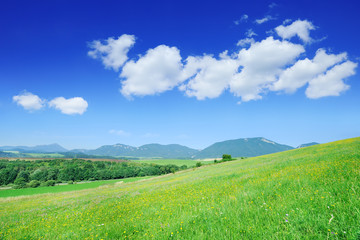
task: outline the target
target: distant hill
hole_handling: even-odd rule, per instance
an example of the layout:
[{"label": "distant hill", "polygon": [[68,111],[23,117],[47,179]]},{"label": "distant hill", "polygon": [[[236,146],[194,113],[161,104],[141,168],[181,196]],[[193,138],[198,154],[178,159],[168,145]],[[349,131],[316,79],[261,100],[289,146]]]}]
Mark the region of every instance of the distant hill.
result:
[{"label": "distant hill", "polygon": [[149,157],[170,158],[190,158],[196,154],[199,151],[188,147],[176,144],[163,145],[159,144],[149,144],[138,147],[133,147],[128,145],[120,144],[116,144],[114,145],[108,145],[102,146],[94,150],[82,151],[84,153],[94,155],[109,156],[120,157],[118,156],[145,157]]},{"label": "distant hill", "polygon": [[298,148],[308,147],[311,146],[319,144],[320,143],[315,142],[311,142],[311,143],[302,144],[297,147]]},{"label": "distant hill", "polygon": [[287,145],[283,145],[269,140],[261,137],[255,138],[245,138],[233,140],[229,140],[221,142],[218,142],[204,149],[194,156],[197,158],[215,158],[222,157],[222,154],[229,154],[233,157],[251,157],[263,155],[278,152],[289,150],[293,149],[293,147]]},{"label": "distant hill", "polygon": [[158,156],[162,156],[164,158],[192,158],[195,154],[199,152],[198,150],[177,144],[162,145],[160,144],[146,144],[148,145],[144,145],[139,148],[140,154],[142,156],[150,156],[152,155],[154,157]]},{"label": "distant hill", "polygon": [[0,151],[12,151],[27,152],[46,153],[62,152],[66,152],[69,151],[58,144],[50,144],[48,145],[38,145],[33,147],[23,146],[4,146],[0,147]]}]

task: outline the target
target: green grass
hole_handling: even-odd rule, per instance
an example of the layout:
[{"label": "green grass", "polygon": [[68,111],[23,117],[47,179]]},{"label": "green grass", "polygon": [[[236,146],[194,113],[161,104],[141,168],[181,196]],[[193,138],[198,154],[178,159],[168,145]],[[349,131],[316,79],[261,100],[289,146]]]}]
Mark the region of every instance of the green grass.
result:
[{"label": "green grass", "polygon": [[12,198],[0,198],[0,239],[357,239],[360,228],[360,137],[280,153],[211,165],[136,182],[113,185],[88,190]]},{"label": "green grass", "polygon": [[131,160],[134,162],[148,163],[152,163],[160,165],[164,165],[173,164],[178,166],[187,165],[187,167],[191,167],[196,165],[197,162],[201,162],[203,165],[213,163],[213,161],[194,160],[190,160],[172,159],[143,159],[141,160]]},{"label": "green grass", "polygon": [[120,179],[109,180],[97,181],[86,183],[69,184],[63,185],[59,185],[48,187],[29,188],[19,189],[12,189],[0,190],[0,198],[9,197],[15,197],[20,196],[40,194],[47,193],[54,193],[74,191],[95,188],[105,185],[114,184],[117,182],[122,182],[124,183],[136,181],[151,178],[148,176],[146,177],[140,177]]},{"label": "green grass", "polygon": [[61,158],[65,156],[63,154],[55,153],[26,153],[25,152],[26,156],[34,158]]}]

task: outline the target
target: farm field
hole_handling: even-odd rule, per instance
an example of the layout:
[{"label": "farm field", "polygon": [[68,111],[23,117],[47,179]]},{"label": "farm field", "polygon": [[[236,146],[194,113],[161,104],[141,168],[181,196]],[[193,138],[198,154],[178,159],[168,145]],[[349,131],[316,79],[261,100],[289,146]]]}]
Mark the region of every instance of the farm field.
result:
[{"label": "farm field", "polygon": [[126,183],[79,191],[0,199],[0,239],[358,239],[360,230],[360,187],[359,183],[360,173],[360,138],[353,138],[326,144],[318,145],[274,154],[211,165],[148,179],[143,181]]},{"label": "farm field", "polygon": [[0,198],[9,197],[14,197],[18,196],[31,195],[47,193],[54,193],[74,191],[95,188],[106,185],[113,184],[120,182],[126,183],[150,178],[150,176],[145,176],[147,177],[139,177],[119,179],[107,180],[98,181],[82,183],[71,184],[59,185],[47,187],[30,188],[16,189],[12,189],[0,190]]},{"label": "farm field", "polygon": [[170,159],[143,159],[139,160],[131,160],[135,162],[148,163],[152,163],[156,164],[161,165],[173,164],[178,166],[187,165],[187,167],[191,167],[196,165],[197,162],[201,162],[202,165],[213,163],[213,161],[196,160],[192,160]]}]

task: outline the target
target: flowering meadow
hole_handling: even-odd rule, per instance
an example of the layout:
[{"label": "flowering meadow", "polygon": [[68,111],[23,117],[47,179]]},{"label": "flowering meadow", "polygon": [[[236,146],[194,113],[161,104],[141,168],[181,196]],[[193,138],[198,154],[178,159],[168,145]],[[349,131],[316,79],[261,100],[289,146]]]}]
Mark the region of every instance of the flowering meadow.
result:
[{"label": "flowering meadow", "polygon": [[360,137],[263,156],[210,165],[134,182],[102,186],[98,188],[68,192],[4,198],[0,198],[0,239],[357,239],[360,235]]}]

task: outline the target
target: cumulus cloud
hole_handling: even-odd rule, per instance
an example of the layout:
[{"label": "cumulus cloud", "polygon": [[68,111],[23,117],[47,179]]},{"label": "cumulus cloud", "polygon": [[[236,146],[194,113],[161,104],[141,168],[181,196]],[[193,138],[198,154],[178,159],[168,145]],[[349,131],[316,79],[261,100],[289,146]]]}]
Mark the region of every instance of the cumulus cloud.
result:
[{"label": "cumulus cloud", "polygon": [[336,55],[332,54],[327,54],[324,49],[319,49],[316,53],[315,57],[311,61],[307,58],[298,61],[292,66],[283,71],[280,76],[278,81],[273,84],[272,90],[278,91],[283,90],[287,93],[293,93],[299,88],[303,86],[317,76],[336,64],[346,59],[346,53]]},{"label": "cumulus cloud", "polygon": [[255,23],[260,24],[262,24],[271,20],[272,20],[276,19],[269,15],[265,16],[265,17],[261,19],[257,19],[256,18]]},{"label": "cumulus cloud", "polygon": [[152,95],[172,89],[183,81],[181,77],[182,66],[180,52],[176,47],[170,47],[163,45],[161,45],[153,49],[149,49],[145,56],[141,56],[137,61],[129,60],[124,66],[120,75],[120,77],[125,79],[122,83],[121,93],[125,96],[129,98],[132,96],[139,96]]},{"label": "cumulus cloud", "polygon": [[323,74],[322,74],[316,78],[311,80],[308,87],[305,92],[307,97],[313,99],[330,96],[339,96],[343,92],[350,88],[350,86],[345,84],[343,80],[344,79],[355,74],[355,69],[358,65],[356,63],[349,61],[344,62],[344,63],[337,65]]},{"label": "cumulus cloud", "polygon": [[[188,56],[183,61],[178,48],[161,45],[148,50],[145,55],[141,55],[136,59],[128,60],[126,55],[130,47],[135,43],[134,36],[125,34],[116,40],[111,38],[106,40],[106,44],[102,44],[98,41],[93,43],[93,50],[88,54],[96,58],[110,58],[109,63],[104,63],[107,67],[111,67],[116,71],[120,69],[121,88],[120,92],[126,97],[130,99],[135,96],[142,96],[153,95],[177,88],[189,97],[194,97],[200,100],[219,97],[226,90],[240,98],[242,102],[260,99],[269,91],[293,93],[298,89],[307,85],[306,94],[307,98],[318,98],[328,96],[336,96],[347,90],[349,86],[344,83],[344,79],[354,74],[357,64],[347,60],[347,53],[329,54],[323,49],[319,49],[312,59],[306,58],[304,45],[291,42],[292,38],[296,36],[304,43],[314,42],[309,33],[316,28],[312,23],[306,20],[298,20],[294,21],[287,19],[279,26],[274,29],[270,37],[257,42],[253,37],[257,35],[251,28],[245,33],[246,38],[239,40],[236,45],[242,49],[229,53],[227,49],[217,57],[211,54],[205,54],[201,56]],[[117,54],[112,54],[115,48],[110,46],[114,41],[118,41],[123,37],[128,40],[126,43],[117,45]],[[258,25],[273,19],[270,15],[257,20]],[[244,14],[240,20],[245,21],[249,17]],[[277,5],[271,4],[270,8]]]},{"label": "cumulus cloud", "polygon": [[281,25],[275,28],[276,33],[281,37],[284,39],[290,39],[295,36],[297,35],[303,42],[307,43],[311,41],[312,40],[310,36],[310,30],[314,30],[315,26],[310,22],[306,20],[297,20],[292,23],[292,24],[286,26],[282,25]]},{"label": "cumulus cloud", "polygon": [[242,69],[239,73],[235,74],[230,81],[230,91],[240,98],[244,101],[256,100],[262,98],[261,93],[267,90],[271,85],[271,84],[277,80],[277,76],[281,73],[283,67],[293,62],[299,55],[305,51],[303,46],[285,41],[276,40],[272,37],[269,37],[261,42],[257,42],[251,45],[250,49],[243,49],[239,52],[238,57],[239,64]]},{"label": "cumulus cloud", "polygon": [[49,102],[49,106],[59,110],[64,114],[72,115],[75,114],[79,114],[81,115],[87,110],[88,104],[82,97],[77,97],[66,99],[63,97],[59,97],[55,98]]},{"label": "cumulus cloud", "polygon": [[244,38],[246,39],[242,39],[238,41],[237,46],[239,46],[244,47],[252,44],[256,42],[255,41],[253,38]]},{"label": "cumulus cloud", "polygon": [[135,41],[135,36],[131,35],[124,34],[116,39],[111,37],[104,41],[104,44],[100,42],[102,41],[96,40],[90,43],[89,46],[92,50],[88,52],[89,56],[95,59],[101,59],[102,63],[104,64],[106,68],[111,68],[117,72],[121,66],[128,60],[127,54],[130,48],[134,45]]},{"label": "cumulus cloud", "polygon": [[215,59],[215,58],[209,55],[198,57],[193,57],[191,56],[187,58],[186,63],[183,74],[185,79],[190,79],[187,83],[181,86],[180,90],[184,90],[187,96],[193,96],[200,100],[207,98],[215,98],[221,95],[221,94],[228,86],[228,81],[235,73],[237,71],[238,65],[237,61],[228,57],[223,53],[220,60]]},{"label": "cumulus cloud", "polygon": [[46,101],[42,99],[38,96],[26,91],[23,92],[23,93],[19,95],[13,96],[13,101],[17,103],[17,105],[19,105],[23,107],[25,109],[31,111],[38,110],[44,107]]}]

